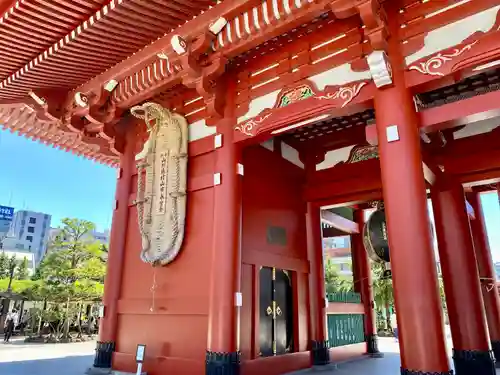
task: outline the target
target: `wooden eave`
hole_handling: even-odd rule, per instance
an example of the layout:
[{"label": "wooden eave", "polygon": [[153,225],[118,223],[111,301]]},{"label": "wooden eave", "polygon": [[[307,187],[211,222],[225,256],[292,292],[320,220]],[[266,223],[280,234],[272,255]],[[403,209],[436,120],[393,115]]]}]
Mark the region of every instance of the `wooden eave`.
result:
[{"label": "wooden eave", "polygon": [[[261,1],[253,7],[247,4],[247,10],[234,10],[234,18],[229,18],[225,12],[217,7],[213,8],[214,14],[206,19],[198,18],[160,39],[143,50],[114,67],[102,75],[94,78],[77,89],[83,92],[97,90],[110,79],[120,80],[114,99],[118,106],[129,107],[172,87],[179,83],[182,68],[178,62],[178,56],[172,49],[170,42],[173,35],[179,35],[188,41],[202,33],[208,22],[222,16],[228,19],[228,23],[218,35],[213,45],[213,53],[223,54],[227,59],[233,59],[264,43],[268,46],[259,52],[269,51],[276,52],[282,43],[267,42],[307,23],[320,15],[330,11],[331,0],[313,0],[310,4],[303,1],[302,7],[297,7],[295,2],[290,2],[286,9],[280,1],[277,9],[273,9],[271,0],[263,3],[267,10],[268,26],[262,21],[264,17]],[[424,39],[428,32],[456,21],[463,17],[479,12],[498,4],[498,0],[476,0],[472,2],[452,4],[443,1],[422,3],[421,1],[404,1],[400,21],[402,26],[401,43],[404,55],[406,56],[422,48]],[[162,64],[168,73],[156,78],[152,72],[157,71]],[[168,63],[158,58],[158,52],[168,56]],[[368,54],[371,50],[369,45],[363,45],[364,52]],[[343,4],[349,4],[348,0]]]},{"label": "wooden eave", "polygon": [[[5,127],[39,141],[57,146],[112,165],[118,160],[112,145],[115,141],[115,132],[104,132],[101,125],[98,131],[89,131],[86,127],[76,128],[63,125],[59,117],[39,116],[26,99],[30,90],[38,90],[51,99],[53,92],[59,106],[71,103],[76,91],[100,97],[106,83],[114,79],[119,82],[111,98],[112,106],[126,110],[131,106],[168,90],[182,83],[183,66],[171,46],[172,37],[177,34],[189,42],[206,32],[209,24],[223,16],[228,22],[213,43],[208,59],[219,58],[233,59],[266,42],[271,51],[274,39],[328,12],[333,12],[337,18],[351,18],[334,21],[341,23],[352,22],[352,16],[358,18],[360,28],[362,18],[350,9],[360,3],[356,0],[264,0],[227,0],[214,5],[212,0],[81,0],[77,2],[60,0],[20,0],[4,14],[0,31],[0,58],[4,62],[0,69],[0,119]],[[466,2],[403,0],[399,20],[402,30],[400,39],[404,56],[409,55],[422,47],[423,40],[428,32],[498,4],[498,0],[477,0]],[[372,51],[365,37],[355,41],[363,56]],[[340,12],[334,5],[339,3],[346,11]],[[61,139],[72,139],[63,144]],[[23,123],[15,116],[21,116]]]},{"label": "wooden eave", "polygon": [[115,142],[114,133],[90,132],[85,129],[69,129],[61,124],[61,118],[38,116],[31,105],[28,94],[32,91],[45,94],[42,99],[54,100],[54,94],[61,107],[68,101],[71,90],[135,53],[143,47],[210,8],[213,4],[213,0],[176,0],[172,1],[154,0],[82,0],[76,1],[20,0],[11,5],[0,20],[0,61],[0,120],[4,127],[38,141],[111,165],[117,165],[118,155],[112,148]]}]

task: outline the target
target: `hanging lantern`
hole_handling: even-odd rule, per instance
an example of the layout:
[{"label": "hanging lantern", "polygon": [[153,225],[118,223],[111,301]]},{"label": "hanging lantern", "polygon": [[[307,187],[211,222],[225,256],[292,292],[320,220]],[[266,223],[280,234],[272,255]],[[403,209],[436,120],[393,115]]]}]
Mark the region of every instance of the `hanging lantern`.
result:
[{"label": "hanging lantern", "polygon": [[381,263],[389,263],[390,261],[388,240],[387,233],[387,227],[384,209],[377,209],[369,218],[363,228],[363,240],[365,248],[371,260]]}]

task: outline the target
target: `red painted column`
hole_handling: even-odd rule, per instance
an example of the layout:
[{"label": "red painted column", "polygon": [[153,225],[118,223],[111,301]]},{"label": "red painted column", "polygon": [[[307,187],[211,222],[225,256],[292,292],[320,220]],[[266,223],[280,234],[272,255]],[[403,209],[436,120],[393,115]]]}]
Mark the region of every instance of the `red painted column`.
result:
[{"label": "red painted column", "polygon": [[238,315],[239,309],[236,305],[236,293],[240,291],[241,245],[241,217],[242,213],[241,192],[242,176],[238,174],[238,165],[241,159],[241,151],[239,145],[233,143],[232,119],[224,119],[218,124],[217,129],[222,135],[222,147],[215,150],[215,173],[220,175],[220,184],[214,186],[214,216],[208,219],[213,221],[213,233],[211,271],[209,293],[208,333],[206,374],[235,373],[239,363],[238,322]]},{"label": "red painted column", "polygon": [[475,213],[475,219],[470,221],[470,225],[473,239],[475,252],[478,268],[480,278],[485,281],[480,282],[486,315],[490,342],[496,359],[500,361],[500,297],[496,285],[496,277],[485,225],[485,219],[479,192],[474,192],[467,195],[469,202],[473,208]]},{"label": "red painted column", "polygon": [[107,268],[104,286],[104,294],[103,298],[104,314],[100,321],[99,336],[94,363],[94,367],[105,368],[111,368],[112,353],[115,348],[115,344],[117,329],[118,312],[117,308],[121,287],[124,252],[129,214],[129,199],[131,192],[131,188],[132,176],[135,172],[135,156],[137,135],[134,129],[135,122],[130,122],[128,131],[126,137],[126,142],[124,152],[120,158],[120,167],[117,173],[118,175],[115,197],[115,208],[114,208],[108,253]]},{"label": "red painted column", "polygon": [[463,188],[460,183],[443,177],[432,187],[431,192],[437,239],[449,318],[453,342],[453,357],[457,375],[467,375],[480,374],[491,375],[495,374],[494,362],[491,354],[483,304],[473,243],[470,230]]},{"label": "red painted column", "polygon": [[372,276],[370,262],[368,255],[363,244],[362,231],[364,224],[364,210],[359,209],[354,212],[354,221],[359,225],[360,233],[351,235],[351,243],[353,263],[355,266],[354,281],[355,289],[359,290],[364,308],[365,313],[364,320],[364,324],[365,338],[367,346],[367,353],[373,357],[383,357],[382,353],[378,350],[378,340],[376,328],[376,323],[374,307],[374,300],[372,282]]},{"label": "red painted column", "polygon": [[326,323],[326,295],[324,273],[324,264],[322,242],[321,211],[319,206],[315,205],[314,203],[308,202],[306,216],[307,251],[310,268],[309,279],[310,314],[311,324],[311,347],[312,361],[313,365],[325,365],[329,363],[329,353],[327,340]]},{"label": "red painted column", "polygon": [[[375,107],[381,175],[391,257],[395,304],[399,331],[402,374],[448,374],[450,370],[445,344],[443,320],[438,285],[435,259],[431,241],[430,224],[427,209],[426,188],[422,167],[418,121],[411,92],[406,88],[404,78],[404,60],[401,54],[397,35],[399,31],[397,7],[391,7],[387,12],[390,35],[388,52],[390,56],[394,86],[380,89],[375,94]],[[399,139],[389,143],[387,134],[388,128],[396,126]]]}]

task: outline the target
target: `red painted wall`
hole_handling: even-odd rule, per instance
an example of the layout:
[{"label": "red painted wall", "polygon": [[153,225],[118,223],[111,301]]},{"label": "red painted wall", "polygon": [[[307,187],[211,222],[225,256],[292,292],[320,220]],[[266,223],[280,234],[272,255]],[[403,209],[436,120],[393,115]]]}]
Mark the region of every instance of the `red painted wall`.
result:
[{"label": "red painted wall", "polygon": [[[186,232],[183,248],[175,261],[167,267],[153,268],[140,260],[141,241],[137,224],[137,214],[135,206],[131,206],[127,231],[123,276],[119,306],[118,332],[113,367],[118,370],[135,371],[135,358],[136,344],[147,344],[145,370],[151,375],[170,374],[203,374],[207,337],[208,292],[210,264],[210,247],[212,235],[213,189],[209,188],[188,192]],[[189,180],[198,181],[208,176],[208,180],[213,181],[214,165],[213,152],[189,158]],[[137,175],[132,182],[133,186],[131,200],[135,198]],[[151,289],[155,281],[156,285],[154,299]]]},{"label": "red painted wall", "polygon": [[[252,146],[244,150],[243,163],[245,169],[243,183],[242,261],[242,285],[243,303],[240,326],[243,375],[276,375],[310,366],[310,355],[307,350],[309,341],[308,281],[309,263],[307,259],[305,221],[305,205],[302,194],[305,181],[304,170],[261,146]],[[135,371],[135,352],[137,343],[147,345],[144,370],[151,375],[173,374],[180,375],[204,375],[208,323],[210,255],[212,242],[214,191],[212,186],[215,161],[213,152],[208,152],[213,146],[213,138],[190,143],[189,176],[189,187],[185,241],[179,257],[167,267],[153,268],[140,260],[141,241],[138,228],[136,207],[132,205],[137,187],[137,174],[133,179],[130,200],[122,283],[118,307],[118,330],[113,366],[116,370]],[[258,358],[259,271],[261,266],[275,267],[291,271],[294,294],[295,353],[269,358]],[[287,241],[285,246],[267,244],[267,225],[279,226],[286,229]],[[343,356],[351,357],[361,352],[362,345],[339,349]],[[151,289],[155,283],[154,296]]]},{"label": "red painted wall", "polygon": [[[278,153],[269,151],[261,146],[253,146],[244,150],[243,159],[245,174],[243,181],[242,265],[242,283],[243,305],[241,317],[241,348],[243,364],[242,374],[260,374],[264,375],[279,374],[310,366],[310,361],[307,349],[308,339],[308,281],[307,277],[308,267],[305,232],[305,205],[302,199],[302,188],[305,181],[304,170],[284,159]],[[291,271],[294,288],[295,322],[294,350],[304,352],[269,358],[257,358],[259,351],[258,331],[259,323],[258,315],[259,309],[259,271],[261,266],[275,267]],[[285,246],[267,243],[267,229],[269,225],[285,228],[287,239]]]}]

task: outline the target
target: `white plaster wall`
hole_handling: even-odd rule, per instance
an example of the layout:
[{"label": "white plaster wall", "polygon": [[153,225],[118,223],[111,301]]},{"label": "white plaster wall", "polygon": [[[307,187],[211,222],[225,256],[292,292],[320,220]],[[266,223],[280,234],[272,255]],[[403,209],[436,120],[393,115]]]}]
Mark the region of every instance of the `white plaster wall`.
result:
[{"label": "white plaster wall", "polygon": [[352,146],[345,147],[340,149],[329,151],[326,153],[324,161],[316,165],[316,171],[318,171],[330,168],[334,166],[340,162],[344,162],[348,160],[351,150],[356,146],[352,145]]},{"label": "white plaster wall", "polygon": [[427,34],[424,40],[425,45],[422,49],[406,57],[406,63],[409,65],[422,58],[433,54],[461,43],[466,39],[478,31],[487,32],[491,30],[495,24],[498,11],[500,10],[500,5],[488,9],[432,31]]}]

